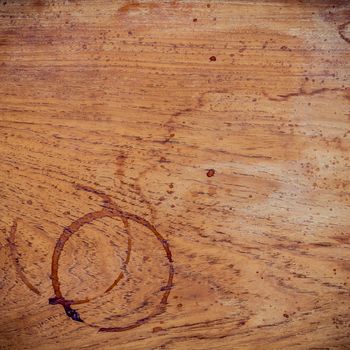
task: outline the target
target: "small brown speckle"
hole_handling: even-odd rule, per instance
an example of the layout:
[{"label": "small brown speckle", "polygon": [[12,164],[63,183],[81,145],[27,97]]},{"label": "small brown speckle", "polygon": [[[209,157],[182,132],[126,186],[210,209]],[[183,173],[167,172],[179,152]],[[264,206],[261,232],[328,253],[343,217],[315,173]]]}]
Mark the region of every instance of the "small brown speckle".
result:
[{"label": "small brown speckle", "polygon": [[157,326],[159,327],[154,327],[152,331],[153,331],[153,333],[159,332],[164,330],[162,329],[164,328]]},{"label": "small brown speckle", "polygon": [[32,205],[32,201],[31,200],[27,200],[27,204],[30,205]]},{"label": "small brown speckle", "polygon": [[285,313],[282,315],[286,318],[289,318],[289,315]]},{"label": "small brown speckle", "polygon": [[216,56],[212,56],[208,59],[213,62],[216,61]]},{"label": "small brown speckle", "polygon": [[193,18],[193,22],[197,22],[198,21],[197,18]]},{"label": "small brown speckle", "polygon": [[281,46],[280,49],[284,51],[293,51],[291,49],[286,46]]},{"label": "small brown speckle", "polygon": [[209,169],[207,172],[207,177],[211,177],[215,175],[215,170],[213,169]]}]

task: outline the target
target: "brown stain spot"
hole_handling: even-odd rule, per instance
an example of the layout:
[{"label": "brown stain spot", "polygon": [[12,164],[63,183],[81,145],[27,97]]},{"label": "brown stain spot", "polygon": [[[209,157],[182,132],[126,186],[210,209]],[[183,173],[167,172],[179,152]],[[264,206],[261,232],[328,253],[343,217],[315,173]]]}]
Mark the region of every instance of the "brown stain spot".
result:
[{"label": "brown stain spot", "polygon": [[118,7],[118,12],[127,12],[134,9],[138,9],[141,5],[138,1],[132,1],[124,5],[119,8]]},{"label": "brown stain spot", "polygon": [[285,46],[281,46],[280,49],[284,51],[291,51],[291,49],[284,45]]},{"label": "brown stain spot", "polygon": [[123,168],[125,164],[125,162],[127,158],[126,154],[122,153],[116,157],[116,164],[118,168]]},{"label": "brown stain spot", "polygon": [[208,170],[206,175],[208,176],[206,177],[213,177],[214,176],[216,171],[214,170],[216,169],[210,169]]},{"label": "brown stain spot", "polygon": [[124,177],[125,174],[124,173],[125,164],[127,160],[127,155],[123,152],[118,155],[117,155],[115,159],[116,161],[115,175],[115,179],[119,179],[119,180]]},{"label": "brown stain spot", "polygon": [[32,2],[32,6],[36,11],[41,12],[44,10],[45,6],[45,1],[43,0],[36,0]]},{"label": "brown stain spot", "polygon": [[338,242],[344,244],[350,244],[350,234],[342,233],[341,234],[331,237]]},{"label": "brown stain spot", "polygon": [[32,200],[27,200],[27,202],[25,202],[29,205],[32,205]]},{"label": "brown stain spot", "polygon": [[208,59],[212,62],[213,62],[217,60],[216,57],[217,56],[212,55],[214,56],[212,56]]},{"label": "brown stain spot", "polygon": [[154,333],[160,332],[164,330],[163,328],[158,326],[159,327],[154,327],[152,331]]},{"label": "brown stain spot", "polygon": [[129,2],[119,8],[118,7],[118,12],[121,13],[126,13],[132,11],[143,9],[151,9],[159,7],[159,4],[155,3],[142,3],[138,1],[132,1],[130,2]]},{"label": "brown stain spot", "polygon": [[32,5],[34,6],[32,7],[41,7],[45,6],[45,2],[42,0],[35,0]]},{"label": "brown stain spot", "polygon": [[[175,135],[174,133],[171,133],[162,141],[159,142],[162,144],[170,143],[172,141],[172,137],[173,139]],[[173,131],[174,128],[173,127],[169,127],[169,132]]]},{"label": "brown stain spot", "polygon": [[284,312],[283,317],[288,318],[289,318],[289,316],[286,312],[285,314]]}]

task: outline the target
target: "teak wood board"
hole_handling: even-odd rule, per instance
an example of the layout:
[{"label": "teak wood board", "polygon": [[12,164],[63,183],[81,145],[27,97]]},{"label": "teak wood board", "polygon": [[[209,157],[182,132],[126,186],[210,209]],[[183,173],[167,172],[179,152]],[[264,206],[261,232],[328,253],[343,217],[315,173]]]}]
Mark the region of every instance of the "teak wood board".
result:
[{"label": "teak wood board", "polygon": [[213,350],[350,349],[350,78],[350,3],[346,1],[60,1],[6,0],[0,6],[0,349],[109,349],[142,350],[170,349]]}]

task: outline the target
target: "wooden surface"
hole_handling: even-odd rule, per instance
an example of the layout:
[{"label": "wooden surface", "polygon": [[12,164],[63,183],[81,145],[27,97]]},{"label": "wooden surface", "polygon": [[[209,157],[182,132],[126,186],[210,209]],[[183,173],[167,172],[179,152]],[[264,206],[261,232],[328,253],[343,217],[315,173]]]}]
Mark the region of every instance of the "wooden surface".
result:
[{"label": "wooden surface", "polygon": [[[0,349],[280,349],[350,349],[350,300],[349,296],[350,242],[350,124],[350,6],[348,1],[153,1],[7,1],[0,3],[0,167],[1,173],[0,200]],[[74,320],[68,318],[62,305]]]}]

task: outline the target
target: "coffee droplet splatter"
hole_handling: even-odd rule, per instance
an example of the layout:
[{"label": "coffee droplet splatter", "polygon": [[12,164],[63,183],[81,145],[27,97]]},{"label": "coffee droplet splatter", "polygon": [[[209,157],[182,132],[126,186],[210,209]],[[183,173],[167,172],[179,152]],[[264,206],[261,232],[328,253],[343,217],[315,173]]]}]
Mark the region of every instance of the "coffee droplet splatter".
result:
[{"label": "coffee droplet splatter", "polygon": [[215,172],[215,170],[213,169],[209,169],[207,173],[207,176],[210,177],[214,176]]}]

